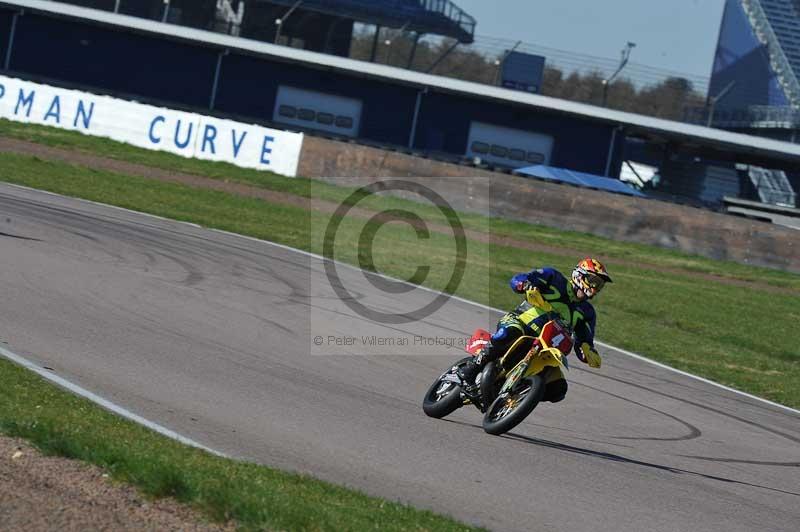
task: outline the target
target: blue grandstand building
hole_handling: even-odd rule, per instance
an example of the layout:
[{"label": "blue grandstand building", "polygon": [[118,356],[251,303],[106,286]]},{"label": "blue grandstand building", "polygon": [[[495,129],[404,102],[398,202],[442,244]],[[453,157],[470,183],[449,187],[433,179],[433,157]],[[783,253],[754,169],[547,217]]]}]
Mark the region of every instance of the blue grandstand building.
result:
[{"label": "blue grandstand building", "polygon": [[[794,207],[800,184],[800,143],[779,142],[798,131],[800,102],[797,77],[800,54],[797,24],[800,0],[727,0],[709,105],[701,110],[717,129],[613,110],[501,87],[469,82],[347,57],[354,22],[376,26],[374,45],[382,27],[396,27],[412,33],[446,35],[464,43],[472,40],[474,20],[447,0],[15,0],[0,0],[0,70],[5,76],[255,124],[446,161],[504,171],[516,170],[533,177],[596,188],[626,171],[626,181],[638,183],[649,196],[719,207],[727,196]],[[25,95],[6,93],[6,100],[17,97],[16,114]],[[738,133],[758,133],[765,139]]]},{"label": "blue grandstand building", "polygon": [[726,0],[709,92],[714,114],[708,120],[715,126],[785,140],[800,141],[800,81],[800,0]]},{"label": "blue grandstand building", "polygon": [[226,33],[266,42],[278,42],[300,48],[345,57],[349,56],[354,24],[359,23],[375,26],[375,45],[382,27],[401,29],[416,34],[416,40],[425,35],[436,35],[450,37],[462,43],[473,43],[476,20],[449,0],[180,0],[57,0],[66,3],[208,30]]}]

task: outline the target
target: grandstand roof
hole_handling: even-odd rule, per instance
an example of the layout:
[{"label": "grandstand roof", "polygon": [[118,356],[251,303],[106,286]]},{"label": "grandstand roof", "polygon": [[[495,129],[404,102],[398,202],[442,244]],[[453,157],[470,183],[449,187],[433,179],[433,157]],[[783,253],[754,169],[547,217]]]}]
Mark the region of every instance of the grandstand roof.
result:
[{"label": "grandstand roof", "polygon": [[30,9],[62,16],[69,16],[180,40],[186,40],[222,48],[241,50],[285,61],[305,64],[319,69],[340,71],[358,76],[388,80],[425,89],[468,95],[551,112],[566,114],[623,128],[626,133],[684,145],[707,148],[754,158],[786,161],[796,164],[800,163],[800,145],[747,135],[655,118],[491,86],[410,71],[397,68],[292,48],[143,19],[43,0],[0,0],[0,5]]}]

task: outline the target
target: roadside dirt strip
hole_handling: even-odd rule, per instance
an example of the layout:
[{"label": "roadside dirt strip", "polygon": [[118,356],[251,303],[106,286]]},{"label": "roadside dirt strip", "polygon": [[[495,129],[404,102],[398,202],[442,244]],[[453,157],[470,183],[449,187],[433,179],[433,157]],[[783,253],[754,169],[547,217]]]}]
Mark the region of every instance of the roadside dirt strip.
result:
[{"label": "roadside dirt strip", "polygon": [[37,450],[21,440],[0,436],[0,531],[73,531],[94,530],[125,531],[129,530],[176,531],[231,531],[236,529],[232,524],[223,526],[204,523],[202,518],[191,510],[169,499],[151,501],[141,496],[134,488],[114,482],[99,468],[69,459],[44,456]]}]

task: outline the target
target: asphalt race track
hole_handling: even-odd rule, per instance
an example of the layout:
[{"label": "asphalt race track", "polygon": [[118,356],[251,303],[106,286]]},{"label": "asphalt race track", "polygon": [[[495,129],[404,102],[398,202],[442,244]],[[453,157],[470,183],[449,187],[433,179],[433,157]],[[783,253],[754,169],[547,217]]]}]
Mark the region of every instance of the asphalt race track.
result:
[{"label": "asphalt race track", "polygon": [[[416,323],[382,324],[361,317],[336,297],[319,259],[269,244],[111,208],[3,185],[0,189],[0,338],[11,350],[132,411],[226,454],[301,472],[444,513],[497,530],[797,531],[800,523],[800,416],[606,349],[603,369],[594,372],[573,361],[569,395],[560,405],[543,404],[508,437],[490,437],[480,429],[480,414],[473,408],[458,411],[447,420],[428,419],[420,409],[422,395],[435,377],[462,353],[458,345],[364,346],[361,337],[463,339],[477,326],[492,327],[497,313],[455,300]],[[408,312],[423,305],[435,295],[418,289],[399,295],[382,290],[354,269],[339,267],[338,273],[356,301],[385,312]],[[311,339],[322,335],[321,347]]]}]

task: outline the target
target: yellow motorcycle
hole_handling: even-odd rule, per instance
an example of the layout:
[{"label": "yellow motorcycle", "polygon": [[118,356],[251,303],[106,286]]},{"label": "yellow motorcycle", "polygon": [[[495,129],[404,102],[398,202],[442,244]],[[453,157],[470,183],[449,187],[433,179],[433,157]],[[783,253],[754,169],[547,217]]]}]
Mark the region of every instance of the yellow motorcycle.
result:
[{"label": "yellow motorcycle", "polygon": [[443,418],[462,406],[473,404],[484,414],[482,426],[487,433],[497,435],[507,432],[524,420],[541,401],[548,383],[565,378],[568,366],[566,357],[573,347],[574,343],[571,330],[561,317],[536,289],[527,290],[526,297],[529,304],[540,310],[543,323],[537,336],[520,336],[497,362],[489,362],[478,377],[475,386],[464,384],[460,370],[489,343],[491,335],[487,330],[477,329],[467,344],[466,349],[470,356],[460,360],[438,378],[429,389],[423,400],[423,410],[430,417]]}]

